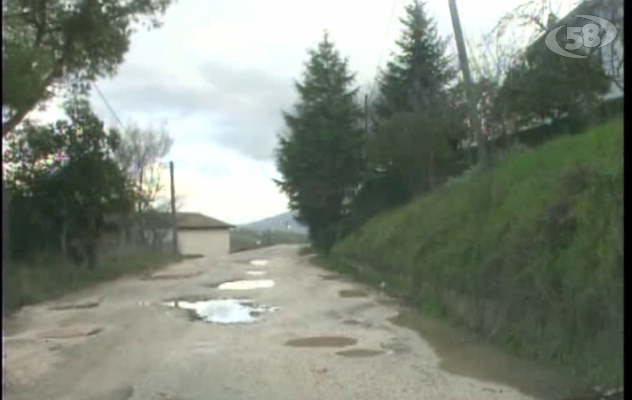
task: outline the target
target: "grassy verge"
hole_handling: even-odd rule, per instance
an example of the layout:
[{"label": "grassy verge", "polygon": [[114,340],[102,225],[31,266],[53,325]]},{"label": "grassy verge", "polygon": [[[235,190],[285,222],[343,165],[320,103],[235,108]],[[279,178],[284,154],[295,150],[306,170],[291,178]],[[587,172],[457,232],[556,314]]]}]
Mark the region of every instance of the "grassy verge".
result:
[{"label": "grassy verge", "polygon": [[8,314],[16,311],[21,307],[54,299],[75,291],[85,289],[100,283],[118,278],[126,275],[143,273],[158,269],[179,260],[175,257],[148,251],[140,250],[103,259],[93,272],[53,256],[40,258],[37,262],[27,264],[23,263],[11,263],[5,274],[5,280],[3,294],[3,313]]},{"label": "grassy verge", "polygon": [[549,142],[540,149],[516,155],[489,172],[449,186],[403,207],[380,215],[337,245],[333,253],[339,268],[350,269],[369,282],[385,281],[390,292],[406,299],[430,313],[447,318],[516,352],[560,364],[587,381],[607,385],[620,385],[623,380],[623,119],[617,119],[581,135],[566,137]]}]

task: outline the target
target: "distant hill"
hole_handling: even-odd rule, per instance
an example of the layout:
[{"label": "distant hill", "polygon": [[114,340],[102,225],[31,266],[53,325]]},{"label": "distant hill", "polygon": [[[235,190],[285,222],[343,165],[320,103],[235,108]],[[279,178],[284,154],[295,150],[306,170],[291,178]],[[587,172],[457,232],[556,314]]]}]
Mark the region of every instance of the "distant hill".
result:
[{"label": "distant hill", "polygon": [[308,232],[306,227],[298,223],[293,213],[289,212],[285,213],[239,226],[241,228],[260,232],[269,230],[274,231],[282,231],[305,235]]}]

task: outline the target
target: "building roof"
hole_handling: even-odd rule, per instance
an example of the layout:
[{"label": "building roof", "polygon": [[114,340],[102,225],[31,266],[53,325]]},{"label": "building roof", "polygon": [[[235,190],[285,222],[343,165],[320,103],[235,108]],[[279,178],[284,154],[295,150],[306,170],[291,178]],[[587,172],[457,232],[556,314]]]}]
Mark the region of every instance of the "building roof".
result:
[{"label": "building roof", "polygon": [[229,229],[235,226],[197,212],[178,212],[176,215],[176,223],[178,229]]}]

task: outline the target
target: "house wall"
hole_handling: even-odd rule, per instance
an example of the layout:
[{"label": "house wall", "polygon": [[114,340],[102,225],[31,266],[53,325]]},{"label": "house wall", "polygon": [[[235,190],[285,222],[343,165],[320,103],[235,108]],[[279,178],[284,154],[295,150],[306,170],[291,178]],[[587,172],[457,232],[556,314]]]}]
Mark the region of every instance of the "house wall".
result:
[{"label": "house wall", "polygon": [[181,254],[186,255],[201,254],[207,257],[220,257],[228,254],[230,247],[230,235],[228,229],[196,230],[191,230],[179,229],[178,236],[179,247]]}]

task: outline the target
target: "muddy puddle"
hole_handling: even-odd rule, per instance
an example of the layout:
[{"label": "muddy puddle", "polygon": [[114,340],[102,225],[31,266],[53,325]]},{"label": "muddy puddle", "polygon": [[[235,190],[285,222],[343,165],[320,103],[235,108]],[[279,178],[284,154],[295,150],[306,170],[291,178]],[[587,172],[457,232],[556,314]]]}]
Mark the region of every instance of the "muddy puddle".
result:
[{"label": "muddy puddle", "polygon": [[217,286],[217,289],[222,290],[248,290],[268,288],[274,287],[275,283],[273,280],[239,280],[235,281],[231,281],[222,283]]},{"label": "muddy puddle", "polygon": [[368,297],[368,295],[365,291],[353,289],[348,289],[344,290],[340,290],[339,293],[340,297],[345,298],[363,298]]},{"label": "muddy puddle", "polygon": [[220,299],[188,301],[182,299],[164,302],[163,304],[170,307],[181,309],[189,311],[191,318],[197,320],[201,320],[205,322],[220,324],[244,324],[256,322],[261,315],[265,313],[276,312],[280,308],[256,304],[253,300],[245,299]]},{"label": "muddy puddle", "polygon": [[423,316],[419,313],[414,311],[404,311],[389,320],[393,324],[416,331],[433,349],[441,359],[439,366],[446,372],[476,379],[505,385],[517,389],[523,393],[541,400],[557,400],[571,398],[572,394],[581,393],[585,388],[580,384],[567,375],[552,367],[542,365],[534,361],[517,357],[487,343],[483,343],[467,332],[431,317]]},{"label": "muddy puddle", "polygon": [[351,346],[357,344],[358,340],[354,338],[347,337],[341,336],[316,336],[314,337],[307,337],[294,339],[286,341],[285,344],[286,346],[295,347],[309,347],[313,348],[326,347],[344,347]]},{"label": "muddy puddle", "polygon": [[384,352],[380,350],[366,349],[359,348],[357,349],[351,349],[339,351],[334,354],[344,357],[353,358],[358,358],[373,357],[378,356],[384,354]]}]

